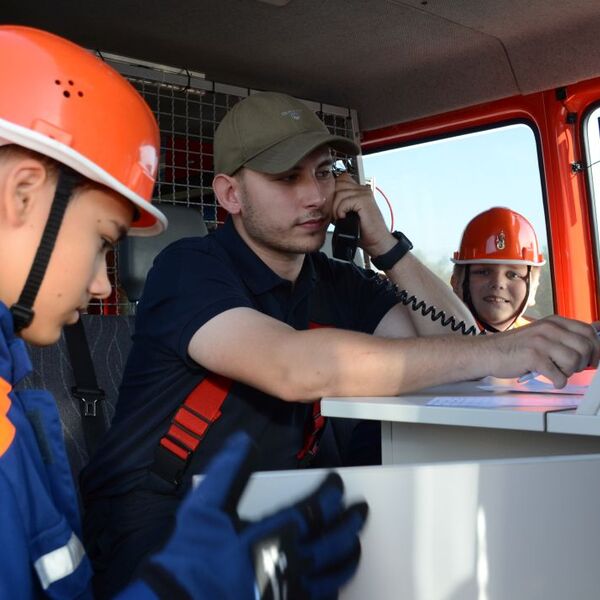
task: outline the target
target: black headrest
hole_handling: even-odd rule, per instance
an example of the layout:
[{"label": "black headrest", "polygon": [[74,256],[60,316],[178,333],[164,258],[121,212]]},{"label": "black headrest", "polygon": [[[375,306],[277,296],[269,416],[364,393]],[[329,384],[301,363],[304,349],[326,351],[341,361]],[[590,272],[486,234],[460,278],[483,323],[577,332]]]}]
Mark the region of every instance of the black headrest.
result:
[{"label": "black headrest", "polygon": [[130,302],[138,301],[141,296],[147,274],[160,251],[173,242],[184,237],[203,236],[208,233],[200,209],[191,207],[160,204],[159,208],[166,216],[169,222],[167,230],[159,235],[150,237],[127,237],[119,244],[118,261],[118,273],[121,284]]}]

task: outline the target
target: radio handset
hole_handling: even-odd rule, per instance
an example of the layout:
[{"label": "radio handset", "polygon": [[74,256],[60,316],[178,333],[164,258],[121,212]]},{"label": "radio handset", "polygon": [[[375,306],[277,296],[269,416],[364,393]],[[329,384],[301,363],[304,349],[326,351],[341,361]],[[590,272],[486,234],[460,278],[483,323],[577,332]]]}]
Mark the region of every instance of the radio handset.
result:
[{"label": "radio handset", "polygon": [[332,253],[334,258],[350,262],[353,262],[357,248],[360,232],[360,220],[357,212],[351,211],[343,218],[335,221],[334,230],[332,238]]},{"label": "radio handset", "polygon": [[[360,235],[360,219],[356,212],[352,211],[347,213],[345,217],[335,221],[332,239],[332,253],[334,258],[349,262],[353,262],[356,252]],[[333,170],[334,178],[349,170],[337,168],[334,165]]]}]

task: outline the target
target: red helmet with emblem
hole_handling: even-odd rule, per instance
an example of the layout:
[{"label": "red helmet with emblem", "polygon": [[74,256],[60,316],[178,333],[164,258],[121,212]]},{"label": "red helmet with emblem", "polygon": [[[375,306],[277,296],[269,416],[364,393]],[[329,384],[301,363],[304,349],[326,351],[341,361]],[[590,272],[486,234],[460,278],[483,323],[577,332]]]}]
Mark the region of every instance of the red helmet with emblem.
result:
[{"label": "red helmet with emblem", "polygon": [[540,249],[536,234],[530,222],[520,214],[510,209],[503,207],[494,207],[475,216],[467,225],[463,233],[459,249],[451,260],[456,264],[517,264],[533,266],[540,266],[546,263]]}]

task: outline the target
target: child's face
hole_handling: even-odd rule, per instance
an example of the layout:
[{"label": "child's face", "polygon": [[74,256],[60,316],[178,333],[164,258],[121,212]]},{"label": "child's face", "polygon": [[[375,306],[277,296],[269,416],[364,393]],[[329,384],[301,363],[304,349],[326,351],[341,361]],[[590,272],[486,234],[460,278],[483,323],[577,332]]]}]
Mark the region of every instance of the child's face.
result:
[{"label": "child's face", "polygon": [[101,188],[85,188],[73,197],[68,205],[47,270],[34,305],[35,316],[31,325],[22,331],[22,337],[32,344],[45,345],[58,341],[62,326],[76,322],[79,317],[79,310],[84,309],[92,298],[105,298],[110,294],[111,286],[107,276],[106,256],[108,251],[127,231],[132,221],[133,209],[130,203],[114,192]]},{"label": "child's face", "polygon": [[472,264],[470,270],[470,291],[473,304],[480,318],[502,332],[511,325],[523,303],[527,292],[527,265]]}]

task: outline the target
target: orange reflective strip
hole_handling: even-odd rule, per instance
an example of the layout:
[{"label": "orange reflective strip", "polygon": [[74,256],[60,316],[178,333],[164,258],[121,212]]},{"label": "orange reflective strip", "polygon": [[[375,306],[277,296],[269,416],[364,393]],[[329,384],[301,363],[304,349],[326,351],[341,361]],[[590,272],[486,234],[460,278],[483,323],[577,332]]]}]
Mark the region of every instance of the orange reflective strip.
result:
[{"label": "orange reflective strip", "polygon": [[2,456],[10,446],[15,436],[15,427],[8,418],[7,414],[11,406],[11,401],[9,395],[8,395],[12,389],[12,386],[2,378],[0,378],[0,456]]}]

